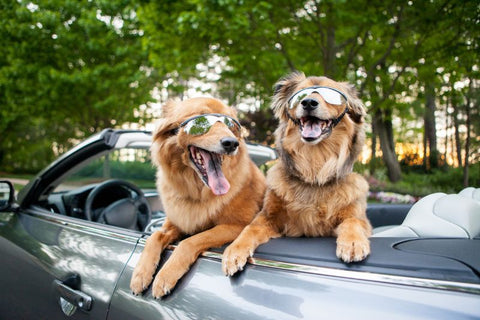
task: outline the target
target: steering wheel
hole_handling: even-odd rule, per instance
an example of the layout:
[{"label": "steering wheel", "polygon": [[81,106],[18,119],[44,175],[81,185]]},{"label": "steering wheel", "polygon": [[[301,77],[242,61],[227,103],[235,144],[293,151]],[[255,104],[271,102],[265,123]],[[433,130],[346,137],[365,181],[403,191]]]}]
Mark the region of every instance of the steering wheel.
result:
[{"label": "steering wheel", "polygon": [[136,197],[123,198],[112,203],[102,210],[96,221],[110,225],[136,230],[143,231],[150,221],[152,214],[150,206],[142,191],[138,187],[131,183],[123,180],[112,179],[99,184],[89,193],[85,203],[85,215],[87,220],[93,221],[92,209],[92,205],[96,197],[108,188],[115,188],[120,187],[132,191],[136,194]]}]

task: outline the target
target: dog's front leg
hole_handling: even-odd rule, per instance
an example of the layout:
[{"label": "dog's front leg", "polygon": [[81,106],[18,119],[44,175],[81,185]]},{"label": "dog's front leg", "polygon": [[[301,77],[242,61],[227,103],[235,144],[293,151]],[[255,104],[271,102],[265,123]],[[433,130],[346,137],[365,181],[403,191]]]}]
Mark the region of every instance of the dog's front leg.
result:
[{"label": "dog's front leg", "polygon": [[370,248],[369,237],[371,234],[371,227],[369,222],[365,219],[361,219],[354,217],[350,217],[341,222],[336,229],[337,239],[337,245],[336,254],[338,258],[348,263],[362,261],[370,254]]},{"label": "dog's front leg", "polygon": [[144,291],[152,281],[154,273],[160,261],[161,254],[165,247],[179,238],[181,234],[180,230],[170,222],[167,217],[163,226],[160,230],[156,231],[147,239],[145,247],[133,272],[130,284],[130,288],[135,295],[137,295]]},{"label": "dog's front leg", "polygon": [[217,225],[211,229],[197,234],[181,241],[168,260],[155,277],[152,287],[152,293],[155,298],[159,298],[170,293],[173,288],[181,277],[188,271],[190,267],[196,260],[201,253],[210,248],[215,247],[219,247],[234,240],[240,233],[243,229],[243,225]]},{"label": "dog's front leg", "polygon": [[242,270],[247,261],[248,258],[252,256],[256,248],[270,239],[275,237],[279,237],[280,233],[276,231],[268,221],[262,210],[257,216],[252,222],[252,223],[245,228],[237,239],[228,247],[224,250],[222,261],[222,269],[225,275],[230,276],[234,275],[237,271]]}]

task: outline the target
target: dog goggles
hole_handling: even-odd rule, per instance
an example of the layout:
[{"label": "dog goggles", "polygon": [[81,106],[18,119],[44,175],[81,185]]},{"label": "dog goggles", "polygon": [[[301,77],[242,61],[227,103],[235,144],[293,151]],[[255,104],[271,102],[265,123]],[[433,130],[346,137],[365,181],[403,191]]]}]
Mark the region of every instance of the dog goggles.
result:
[{"label": "dog goggles", "polygon": [[293,108],[306,97],[313,93],[317,93],[328,103],[334,105],[344,105],[347,101],[346,95],[336,89],[328,87],[322,86],[313,86],[311,87],[305,88],[298,91],[291,96],[288,101],[289,108],[291,109]]},{"label": "dog goggles", "polygon": [[225,124],[234,134],[239,136],[241,131],[241,126],[239,122],[235,119],[229,116],[221,114],[204,114],[195,116],[184,121],[180,124],[179,128],[183,127],[185,132],[191,135],[201,135],[207,133],[213,125],[217,122],[221,122]]}]

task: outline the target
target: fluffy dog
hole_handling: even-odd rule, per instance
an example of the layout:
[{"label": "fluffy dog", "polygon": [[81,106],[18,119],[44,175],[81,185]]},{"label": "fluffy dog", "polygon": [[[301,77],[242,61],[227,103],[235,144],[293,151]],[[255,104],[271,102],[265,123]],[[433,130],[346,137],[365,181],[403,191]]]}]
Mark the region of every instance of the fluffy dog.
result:
[{"label": "fluffy dog", "polygon": [[181,102],[177,101],[170,101],[163,107],[163,117],[159,122],[154,133],[151,151],[153,161],[157,167],[157,187],[163,202],[167,218],[161,229],[153,233],[149,238],[132,275],[130,286],[134,294],[139,294],[145,290],[151,282],[159,262],[162,251],[171,243],[186,235],[192,235],[180,242],[175,250],[156,276],[152,286],[152,294],[156,299],[168,294],[201,253],[210,247],[218,247],[235,239],[261,208],[262,202],[266,187],[265,177],[249,157],[245,142],[241,136],[241,128],[236,118],[236,112],[216,99],[206,98],[196,98]]},{"label": "fluffy dog", "polygon": [[371,233],[371,226],[366,216],[366,204],[368,184],[360,175],[351,172],[353,165],[362,149],[365,137],[363,125],[365,110],[354,89],[349,84],[337,82],[325,77],[307,77],[302,73],[294,73],[276,82],[272,105],[275,115],[279,120],[279,126],[275,132],[276,145],[279,152],[279,162],[267,172],[267,189],[262,210],[233,243],[224,252],[222,264],[223,272],[227,275],[232,275],[243,268],[248,258],[260,244],[267,242],[271,238],[283,235],[295,237],[304,236],[337,236],[336,256],[346,262],[363,260],[370,252],[369,237]]}]

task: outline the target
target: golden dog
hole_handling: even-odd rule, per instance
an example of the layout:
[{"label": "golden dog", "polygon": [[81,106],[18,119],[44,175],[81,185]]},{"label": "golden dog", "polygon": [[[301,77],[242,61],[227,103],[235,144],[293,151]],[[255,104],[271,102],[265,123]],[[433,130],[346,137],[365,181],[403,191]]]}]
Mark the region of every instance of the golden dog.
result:
[{"label": "golden dog", "polygon": [[365,137],[363,125],[365,110],[354,89],[349,84],[336,82],[326,77],[307,77],[302,73],[294,73],[276,83],[272,107],[280,123],[275,133],[276,145],[279,152],[279,162],[267,172],[267,189],[262,210],[225,251],[223,255],[222,268],[225,275],[232,275],[243,268],[248,258],[260,244],[267,242],[271,238],[283,235],[295,237],[304,236],[337,236],[336,256],[346,262],[361,261],[370,253],[369,237],[371,233],[371,226],[366,216],[366,202],[369,184],[359,175],[351,172],[353,165],[362,149]]},{"label": "golden dog", "polygon": [[181,102],[177,101],[170,101],[163,107],[163,116],[154,133],[151,151],[153,160],[157,168],[157,186],[163,202],[167,218],[161,229],[153,233],[149,238],[132,275],[130,286],[134,294],[139,294],[145,290],[151,282],[159,262],[162,251],[171,243],[186,235],[192,235],[180,242],[175,250],[156,276],[152,286],[152,293],[155,299],[168,294],[201,253],[210,247],[218,247],[235,239],[261,208],[262,202],[266,187],[264,176],[249,157],[246,145],[241,136],[241,128],[236,118],[236,112],[216,99],[206,98],[196,98]]}]

